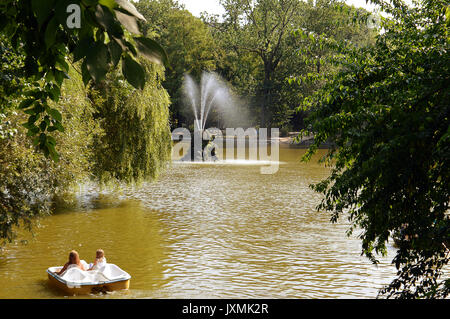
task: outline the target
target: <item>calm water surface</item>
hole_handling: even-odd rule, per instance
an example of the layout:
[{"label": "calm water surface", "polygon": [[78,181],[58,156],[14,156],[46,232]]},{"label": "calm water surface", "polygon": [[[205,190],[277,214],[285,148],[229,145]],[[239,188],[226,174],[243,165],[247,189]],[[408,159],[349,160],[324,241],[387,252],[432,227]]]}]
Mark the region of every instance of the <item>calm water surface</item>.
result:
[{"label": "calm water surface", "polygon": [[67,211],[43,218],[34,238],[24,233],[20,236],[30,239],[27,245],[17,243],[6,246],[0,253],[0,298],[60,298],[65,296],[47,286],[46,268],[64,264],[70,249],[76,249],[87,262],[93,262],[96,248],[104,248],[108,262],[117,264],[132,275],[130,291],[86,297],[92,298],[375,298],[379,288],[391,281],[396,271],[389,263],[396,251],[389,246],[389,254],[377,268],[360,255],[360,243],[356,237],[349,238],[344,234],[348,226],[344,220],[337,224],[330,224],[328,214],[314,210],[321,198],[307,186],[326,177],[329,170],[315,161],[307,164],[299,162],[304,150],[285,147],[280,148],[280,169],[275,175],[261,175],[259,165],[212,165],[174,164],[156,183],[148,184],[138,190],[125,190],[123,195],[101,199],[96,208]]}]

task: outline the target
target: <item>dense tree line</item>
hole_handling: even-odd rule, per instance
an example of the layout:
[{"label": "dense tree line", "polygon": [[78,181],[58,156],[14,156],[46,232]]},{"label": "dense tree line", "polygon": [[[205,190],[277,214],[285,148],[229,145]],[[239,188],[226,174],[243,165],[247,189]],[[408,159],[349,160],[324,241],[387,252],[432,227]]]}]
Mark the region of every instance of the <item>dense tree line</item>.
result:
[{"label": "dense tree line", "polygon": [[[331,0],[311,1],[287,0],[283,1],[267,0],[256,1],[224,0],[222,3],[226,12],[221,22],[215,17],[206,17],[206,22],[210,25],[222,51],[221,59],[218,64],[218,71],[238,89],[239,93],[251,98],[251,108],[254,115],[254,124],[268,127],[301,128],[303,115],[297,112],[298,102],[302,97],[310,95],[320,85],[308,86],[289,83],[287,79],[314,73],[327,73],[332,66],[326,62],[328,57],[336,53],[329,48],[318,45],[314,41],[313,34],[342,41],[352,42],[354,46],[363,46],[373,42],[375,30],[368,28],[367,23],[360,23],[355,17],[367,16],[368,12],[348,6],[342,2]],[[311,35],[305,38],[298,36],[298,30]]]},{"label": "dense tree line", "polygon": [[302,128],[303,113],[297,111],[300,99],[311,94],[319,85],[299,85],[286,81],[290,78],[306,75],[310,73],[326,73],[333,67],[327,61],[327,57],[335,53],[331,50],[312,42],[310,37],[305,38],[299,37],[296,31],[301,30],[309,33],[333,38],[339,41],[350,41],[356,46],[364,46],[374,41],[375,31],[356,18],[369,15],[365,10],[352,8],[341,2],[333,0],[326,0],[305,2],[298,0],[280,1],[276,0],[250,1],[221,1],[226,11],[223,17],[203,15],[201,19],[194,16],[175,0],[141,0],[136,6],[148,22],[140,22],[144,35],[156,38],[166,48],[172,67],[166,70],[166,79],[163,84],[168,91],[171,98],[171,128],[191,124],[190,110],[183,101],[182,88],[184,75],[189,74],[198,80],[203,71],[215,71],[231,84],[236,94],[245,97],[252,116],[248,125],[283,127],[287,129]]},{"label": "dense tree line", "polygon": [[[334,0],[303,3],[298,0],[263,0],[255,2],[223,0],[226,13],[220,21],[215,17],[196,18],[174,0],[142,0],[134,6],[126,0],[83,0],[69,2],[81,5],[81,28],[69,28],[66,22],[68,1],[7,0],[1,3],[0,22],[1,41],[0,116],[2,193],[1,210],[2,238],[10,239],[12,226],[42,212],[51,212],[51,202],[81,179],[90,179],[101,183],[120,182],[133,183],[156,177],[170,157],[170,126],[190,125],[182,95],[182,84],[186,73],[198,79],[203,71],[216,71],[234,86],[236,93],[247,97],[253,116],[249,125],[288,126],[300,97],[311,94],[314,88],[288,83],[287,79],[313,72],[323,72],[329,68],[325,58],[330,50],[313,46],[310,38],[302,38],[295,31],[300,30],[339,39],[353,39],[356,44],[368,43],[367,27],[349,21],[358,11]],[[311,66],[301,56],[313,56],[316,60]],[[39,156],[39,151],[54,161],[48,162]],[[150,64],[145,59],[167,67]],[[43,193],[34,193],[37,188]],[[21,214],[11,213],[20,210]]]}]

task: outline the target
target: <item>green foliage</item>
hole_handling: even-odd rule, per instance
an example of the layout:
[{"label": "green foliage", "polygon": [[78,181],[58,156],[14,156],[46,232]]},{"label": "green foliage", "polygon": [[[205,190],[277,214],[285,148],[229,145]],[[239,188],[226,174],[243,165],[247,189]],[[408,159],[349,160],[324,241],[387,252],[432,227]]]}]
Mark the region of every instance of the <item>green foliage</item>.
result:
[{"label": "green foliage", "polygon": [[[146,71],[145,85],[142,90],[134,90],[117,71],[108,75],[106,80],[94,87],[89,94],[96,108],[95,118],[100,121],[104,134],[95,139],[94,150],[96,160],[92,171],[96,179],[102,184],[108,184],[112,181],[130,183],[137,183],[156,178],[161,170],[165,168],[171,156],[171,135],[169,123],[169,112],[168,107],[170,103],[169,97],[165,89],[160,85],[164,77],[162,68],[142,61]],[[126,59],[121,63],[127,63]]]},{"label": "green foliage", "polygon": [[203,70],[211,71],[216,69],[217,57],[217,45],[208,28],[201,20],[195,17],[189,12],[183,9],[176,1],[168,0],[157,1],[153,0],[141,0],[136,6],[148,22],[141,22],[141,28],[146,36],[151,36],[156,38],[166,50],[171,62],[171,67],[166,72],[166,78],[163,85],[167,90],[171,98],[171,123],[173,128],[178,127],[179,121],[183,121],[186,117],[183,112],[182,89],[183,80],[186,73],[189,73],[196,77],[200,75]]},{"label": "green foliage", "polygon": [[305,6],[301,26],[292,32],[296,49],[292,51],[292,55],[280,69],[277,78],[280,95],[278,105],[282,106],[281,110],[281,116],[276,116],[277,121],[284,120],[283,114],[293,113],[291,123],[298,129],[304,128],[304,118],[308,116],[309,110],[302,108],[298,109],[298,101],[309,97],[322,87],[333,74],[343,66],[336,62],[350,53],[353,48],[363,48],[374,43],[378,30],[375,23],[371,23],[371,19],[376,16],[361,8],[356,8],[339,1],[320,0],[315,2],[309,1]]},{"label": "green foliage", "polygon": [[[47,137],[50,144],[59,146],[59,162],[48,161],[38,152],[36,146],[27,136],[25,128],[20,124],[26,121],[26,113],[20,112],[19,107],[28,104],[21,96],[20,89],[29,85],[21,76],[22,59],[13,52],[4,49],[0,58],[4,65],[0,90],[11,90],[13,94],[6,100],[7,106],[0,114],[0,245],[15,238],[15,227],[22,226],[30,230],[37,217],[53,213],[55,202],[59,204],[72,200],[73,186],[86,181],[98,180],[102,183],[119,182],[132,183],[155,178],[165,166],[170,158],[171,142],[168,120],[169,97],[159,82],[163,79],[163,68],[144,61],[139,62],[145,67],[146,72],[141,74],[145,83],[143,90],[136,90],[126,82],[118,67],[99,83],[91,83],[94,87],[103,88],[102,95],[84,87],[81,62],[69,67],[68,72],[70,79],[64,82],[58,102],[49,101],[48,106],[52,116],[62,122],[60,127]],[[45,125],[49,125],[51,118],[44,118]]]},{"label": "green foliage", "polygon": [[259,97],[257,104],[261,105],[260,117],[262,126],[272,125],[273,107],[276,103],[273,96],[278,89],[274,86],[275,74],[281,64],[282,64],[289,53],[288,44],[290,33],[296,25],[299,26],[299,19],[303,5],[302,1],[296,0],[281,1],[269,0],[260,0],[253,3],[249,1],[227,0],[221,2],[225,8],[226,12],[224,27],[224,40],[227,47],[234,48],[238,53],[243,52],[250,53],[258,58],[259,62],[260,74],[258,86],[256,90]]},{"label": "green foliage", "polygon": [[71,80],[64,82],[59,103],[48,103],[55,112],[67,114],[62,121],[66,131],[56,133],[54,142],[58,143],[60,150],[60,160],[56,162],[46,160],[36,149],[27,136],[25,128],[19,124],[24,121],[25,114],[15,111],[11,106],[5,114],[0,113],[0,131],[8,131],[9,134],[0,135],[0,245],[16,238],[15,227],[21,226],[30,230],[37,217],[52,213],[53,205],[57,198],[65,201],[69,199],[68,194],[76,183],[89,178],[89,174],[94,158],[92,151],[93,137],[101,134],[98,122],[93,119],[93,108],[86,98],[84,86],[80,76],[70,67],[69,73]]},{"label": "green foliage", "polygon": [[[260,125],[281,127],[289,124],[298,106],[298,100],[311,94],[321,84],[307,85],[286,80],[304,76],[309,73],[329,73],[333,67],[326,60],[335,51],[316,42],[314,35],[330,38],[341,41],[345,40],[361,46],[369,42],[374,35],[365,24],[353,22],[356,12],[368,15],[366,11],[352,8],[339,1],[331,0],[310,1],[306,2],[295,0],[283,1],[267,0],[251,1],[225,0],[221,2],[226,9],[225,20],[222,24],[214,17],[206,18],[222,48],[219,70],[227,78],[240,90],[243,95],[253,97],[253,113],[260,118]],[[309,34],[307,38],[300,37],[299,33]]]},{"label": "green foliage", "polygon": [[382,24],[385,32],[377,37],[376,45],[365,49],[352,49],[341,47],[345,54],[340,57],[341,70],[304,104],[312,111],[306,122],[308,126],[307,133],[313,133],[316,140],[306,155],[307,160],[323,142],[331,141],[334,145],[323,160],[334,164],[330,177],[312,187],[326,196],[318,208],[332,212],[332,221],[336,222],[342,214],[346,214],[352,224],[349,233],[356,229],[362,229],[362,252],[376,263],[376,253],[384,254],[389,237],[396,235],[400,238],[399,249],[393,262],[398,270],[398,277],[381,292],[391,297],[408,298],[425,298],[446,297],[449,293],[449,280],[438,280],[444,276],[444,267],[449,261],[450,227],[449,210],[450,173],[448,160],[450,156],[449,99],[450,70],[448,2],[439,0],[427,0],[412,9],[398,0],[392,5],[383,1],[375,1],[392,17],[383,19]]},{"label": "green foliage", "polygon": [[2,114],[11,107],[12,101],[20,96],[21,92],[25,85],[22,79],[23,77],[23,58],[19,59],[14,53],[13,51],[8,48],[8,42],[0,34],[0,114]]},{"label": "green foliage", "polygon": [[[142,74],[143,70],[141,65],[133,61],[140,50],[147,56],[157,57],[163,61],[168,61],[164,50],[151,40],[133,39],[130,32],[139,34],[136,19],[146,20],[128,0],[5,0],[0,3],[0,32],[8,38],[13,52],[25,56],[24,69],[29,86],[25,93],[27,98],[20,107],[30,116],[24,126],[28,131],[28,135],[34,137],[33,143],[56,162],[59,158],[51,132],[63,130],[61,114],[49,106],[50,101],[58,102],[63,81],[68,78],[70,55],[74,56],[73,63],[81,59],[83,80],[86,85],[90,80],[97,82],[103,80],[108,72],[122,58],[126,59],[123,70],[127,75],[137,70]],[[72,28],[66,23],[72,13],[67,11],[69,5],[77,5],[81,8],[80,28]],[[133,77],[128,77],[136,87],[142,88],[144,84]],[[136,50],[135,40],[139,43]]]}]

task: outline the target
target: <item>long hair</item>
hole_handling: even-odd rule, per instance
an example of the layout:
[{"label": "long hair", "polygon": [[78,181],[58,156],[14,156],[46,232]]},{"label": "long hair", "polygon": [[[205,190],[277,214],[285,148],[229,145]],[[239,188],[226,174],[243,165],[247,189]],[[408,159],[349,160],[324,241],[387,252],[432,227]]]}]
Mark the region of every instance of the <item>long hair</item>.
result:
[{"label": "long hair", "polygon": [[69,255],[69,264],[75,264],[79,265],[80,264],[80,260],[78,252],[74,250],[72,250]]},{"label": "long hair", "polygon": [[104,251],[102,249],[98,249],[96,252],[96,258],[97,258],[99,259],[104,257]]}]

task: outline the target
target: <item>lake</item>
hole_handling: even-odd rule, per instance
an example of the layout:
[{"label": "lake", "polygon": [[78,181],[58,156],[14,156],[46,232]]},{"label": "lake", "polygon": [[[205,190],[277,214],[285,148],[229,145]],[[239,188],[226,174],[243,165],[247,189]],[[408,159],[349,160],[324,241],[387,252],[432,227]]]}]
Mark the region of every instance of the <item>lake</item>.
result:
[{"label": "lake", "polygon": [[91,203],[89,193],[79,195],[84,208],[66,210],[41,219],[34,238],[21,231],[21,238],[29,239],[28,244],[15,243],[7,245],[0,253],[0,298],[60,298],[64,296],[48,287],[46,269],[51,266],[64,265],[70,250],[76,249],[87,263],[94,261],[96,248],[103,248],[108,262],[116,264],[132,275],[130,290],[102,295],[83,296],[75,298],[375,298],[379,288],[394,278],[395,270],[390,263],[396,250],[390,245],[387,257],[381,258],[381,264],[377,267],[360,254],[362,246],[356,236],[348,238],[345,233],[348,225],[344,217],[338,224],[331,224],[329,214],[315,210],[322,197],[310,190],[309,185],[325,178],[330,170],[316,161],[325,154],[323,149],[310,163],[300,163],[304,150],[280,144],[280,170],[274,175],[261,175],[259,165],[229,164],[190,164],[174,163],[156,182],[146,184],[139,189],[125,189],[119,196],[103,195]]}]

